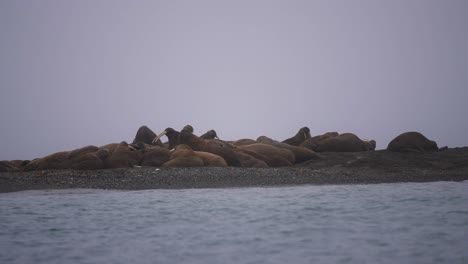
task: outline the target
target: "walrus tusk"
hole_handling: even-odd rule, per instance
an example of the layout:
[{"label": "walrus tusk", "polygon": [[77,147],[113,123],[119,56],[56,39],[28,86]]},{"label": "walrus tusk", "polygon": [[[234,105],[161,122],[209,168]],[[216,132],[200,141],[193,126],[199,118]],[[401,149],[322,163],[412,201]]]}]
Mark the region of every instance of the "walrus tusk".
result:
[{"label": "walrus tusk", "polygon": [[128,145],[128,148],[133,151],[137,151],[137,149],[131,145]]},{"label": "walrus tusk", "polygon": [[158,141],[161,137],[167,133],[167,132],[165,129],[163,132],[158,135],[153,139],[152,144]]}]

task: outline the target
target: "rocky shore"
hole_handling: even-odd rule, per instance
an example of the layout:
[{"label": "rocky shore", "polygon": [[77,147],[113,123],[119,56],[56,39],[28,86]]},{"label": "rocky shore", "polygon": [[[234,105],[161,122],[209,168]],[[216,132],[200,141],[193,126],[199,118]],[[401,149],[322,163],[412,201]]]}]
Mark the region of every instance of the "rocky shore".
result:
[{"label": "rocky shore", "polygon": [[290,167],[268,168],[212,167],[174,168],[141,167],[99,170],[46,170],[26,172],[0,172],[0,192],[9,192],[25,190],[84,188],[127,190],[160,189],[199,188],[217,188],[290,185],[313,184],[364,184],[408,182],[451,181],[461,181],[468,180],[468,147],[463,147],[431,152],[418,152],[402,153],[383,150],[360,152],[328,152],[320,153],[320,157]]}]

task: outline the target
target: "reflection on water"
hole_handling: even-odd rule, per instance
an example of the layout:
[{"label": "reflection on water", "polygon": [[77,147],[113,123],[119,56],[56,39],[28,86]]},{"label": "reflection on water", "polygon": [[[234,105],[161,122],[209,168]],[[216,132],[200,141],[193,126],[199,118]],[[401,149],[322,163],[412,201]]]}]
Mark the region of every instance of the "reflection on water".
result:
[{"label": "reflection on water", "polygon": [[124,191],[80,190],[31,191],[0,194],[0,263],[258,263],[468,263],[468,182],[409,183],[370,185],[308,186],[268,188]]}]

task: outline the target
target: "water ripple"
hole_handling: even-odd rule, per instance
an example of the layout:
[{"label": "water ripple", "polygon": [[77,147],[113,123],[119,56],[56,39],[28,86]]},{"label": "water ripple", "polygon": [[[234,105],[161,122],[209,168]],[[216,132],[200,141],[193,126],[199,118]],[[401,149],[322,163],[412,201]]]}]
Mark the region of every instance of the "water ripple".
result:
[{"label": "water ripple", "polygon": [[74,190],[39,191],[0,194],[0,263],[94,263],[98,262],[125,263],[302,263],[466,263],[468,259],[468,209],[468,182],[450,183],[429,183],[285,187],[279,188],[252,188],[173,190],[127,191]]}]

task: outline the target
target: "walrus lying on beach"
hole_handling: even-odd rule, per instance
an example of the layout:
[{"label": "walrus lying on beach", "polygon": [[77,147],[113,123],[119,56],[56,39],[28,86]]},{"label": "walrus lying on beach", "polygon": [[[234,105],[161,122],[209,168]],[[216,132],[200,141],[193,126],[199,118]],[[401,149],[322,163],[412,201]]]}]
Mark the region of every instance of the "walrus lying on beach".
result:
[{"label": "walrus lying on beach", "polygon": [[179,144],[171,152],[169,161],[165,162],[162,166],[163,167],[200,167],[204,165],[204,163],[202,159],[196,155],[195,154],[193,150],[187,145],[183,144]]},{"label": "walrus lying on beach", "polygon": [[241,139],[231,142],[232,145],[239,146],[248,145],[258,143],[257,141],[252,139],[244,138],[245,139]]},{"label": "walrus lying on beach", "polygon": [[146,147],[141,150],[142,154],[141,160],[140,163],[141,166],[154,167],[159,167],[170,159],[170,154],[171,154],[169,149],[162,147],[157,146],[153,147]]},{"label": "walrus lying on beach", "polygon": [[51,154],[41,158],[35,159],[28,163],[23,169],[23,171],[47,170],[50,169],[65,169],[70,168],[70,163],[68,158],[70,153],[70,151],[61,151],[63,152],[59,152]]},{"label": "walrus lying on beach", "polygon": [[318,157],[318,154],[311,150],[307,148],[298,146],[294,146],[286,143],[280,142],[277,141],[265,136],[260,136],[257,140],[257,142],[271,145],[275,147],[289,150],[294,154],[295,158],[295,163],[300,163]]},{"label": "walrus lying on beach", "polygon": [[211,167],[227,167],[228,165],[226,161],[220,156],[212,153],[201,151],[194,151],[194,154],[200,158],[202,159],[203,163],[204,166]]},{"label": "walrus lying on beach", "polygon": [[51,154],[41,158],[35,159],[28,163],[23,169],[23,171],[49,170],[52,169],[66,169],[89,170],[93,170],[109,168],[128,167],[130,162],[135,160],[124,155],[124,151],[125,145],[129,151],[126,141],[121,143],[117,143],[109,144],[99,148],[91,145],[80,148],[70,151],[64,151]]},{"label": "walrus lying on beach", "polygon": [[109,150],[110,154],[104,162],[106,168],[120,168],[131,167],[135,165],[138,165],[141,158],[141,152],[134,149],[135,148],[131,146],[126,142],[124,141],[120,143],[116,143],[105,145],[99,149],[105,149]]},{"label": "walrus lying on beach", "polygon": [[136,150],[125,142],[118,143],[112,143],[100,147],[92,146],[87,146],[70,151],[65,151],[54,153],[44,157],[33,160],[26,165],[22,171],[48,170],[51,169],[66,169],[89,170],[93,170],[109,168],[118,168],[131,167],[139,164],[141,157],[141,152]]},{"label": "walrus lying on beach", "polygon": [[295,162],[295,158],[294,154],[289,150],[276,147],[266,144],[260,143],[251,144],[242,146],[235,147],[243,150],[248,151],[248,154],[256,158],[264,161],[268,166],[273,167],[292,166]]},{"label": "walrus lying on beach", "polygon": [[439,149],[436,142],[428,139],[425,136],[418,132],[406,132],[399,135],[390,142],[387,147],[387,151],[402,152],[415,152],[434,151]]},{"label": "walrus lying on beach", "polygon": [[265,168],[269,167],[265,161],[264,162],[265,158],[264,157],[260,157],[260,154],[255,153],[251,151],[246,150],[239,148],[235,145],[233,149],[235,154],[238,158],[241,164],[241,167],[256,168]]},{"label": "walrus lying on beach", "polygon": [[[76,169],[80,169],[84,166],[87,166],[83,162],[87,159],[92,159],[89,155],[85,157],[88,154],[97,151],[99,147],[93,146],[84,146],[86,147],[79,148],[72,151],[64,151],[51,154],[41,158],[35,159],[28,163],[23,169],[23,171],[50,170],[48,169],[69,169],[73,168]],[[91,167],[88,169],[102,169],[103,165],[98,167]],[[100,162],[102,163],[102,159]]]},{"label": "walrus lying on beach", "polygon": [[104,149],[98,149],[97,151],[84,153],[81,155],[74,157],[71,163],[70,167],[71,169],[80,170],[93,170],[106,169],[104,161],[109,157],[110,153],[108,150]]},{"label": "walrus lying on beach", "polygon": [[316,148],[318,144],[318,142],[325,140],[329,138],[338,136],[340,134],[336,132],[327,132],[327,133],[309,138],[300,144],[301,147],[305,147],[307,148],[315,151]]},{"label": "walrus lying on beach", "polygon": [[334,137],[332,137],[318,142],[315,151],[320,152],[356,152],[374,150],[376,146],[376,142],[373,140],[365,141],[367,140],[362,140],[354,134],[350,133],[344,133]]}]

